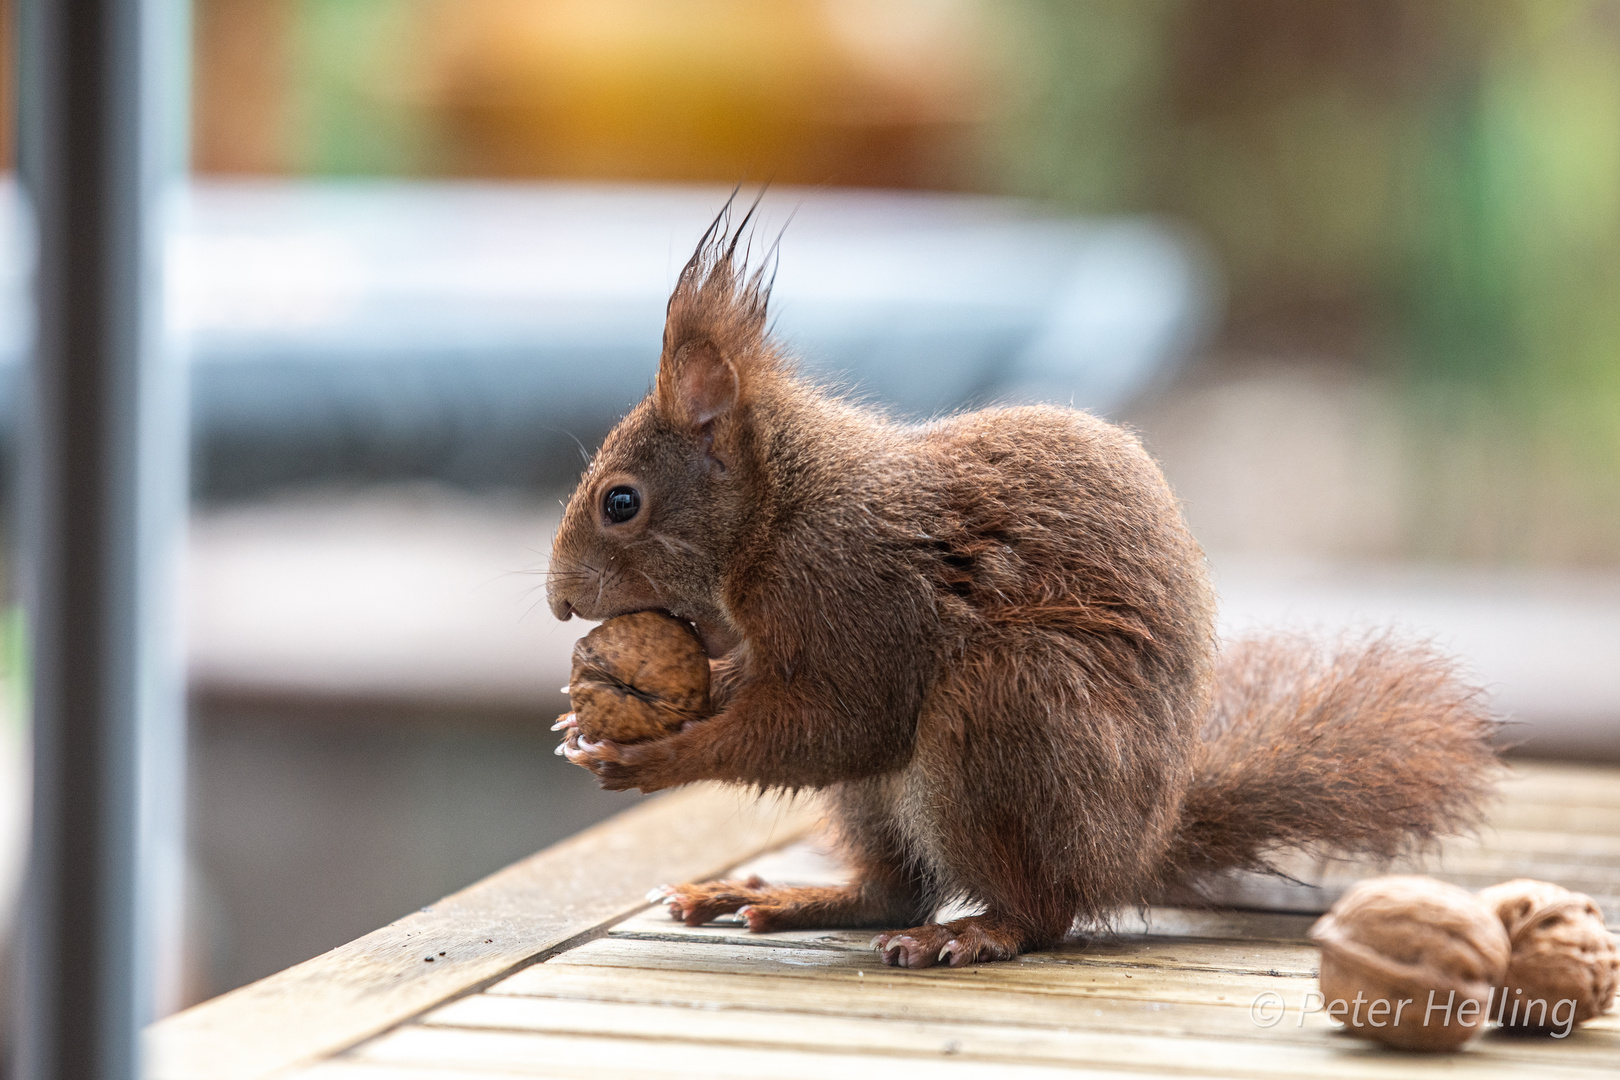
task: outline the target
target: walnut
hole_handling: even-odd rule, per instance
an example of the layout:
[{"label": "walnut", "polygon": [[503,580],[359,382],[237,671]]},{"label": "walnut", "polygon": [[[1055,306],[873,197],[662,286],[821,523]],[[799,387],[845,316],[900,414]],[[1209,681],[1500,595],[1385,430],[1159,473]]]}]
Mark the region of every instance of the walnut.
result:
[{"label": "walnut", "polygon": [[1480,899],[1499,916],[1510,939],[1511,955],[1505,979],[1499,983],[1501,995],[1497,1018],[1507,1027],[1550,1028],[1568,1023],[1557,1003],[1574,1001],[1572,1023],[1581,1023],[1605,1012],[1613,1005],[1620,968],[1620,953],[1605,926],[1602,912],[1590,897],[1547,882],[1521,878],[1481,890]]},{"label": "walnut", "polygon": [[678,731],[684,721],[710,716],[708,661],[698,637],[688,624],[660,611],[642,611],[605,620],[575,644],[569,693],[581,736],[593,742],[605,739],[628,743],[658,738]]},{"label": "walnut", "polygon": [[1310,937],[1321,949],[1320,987],[1328,1014],[1359,1035],[1400,1048],[1415,1050],[1454,1050],[1487,1027],[1486,1008],[1508,967],[1508,935],[1490,908],[1470,891],[1423,876],[1390,876],[1360,882],[1349,890],[1311,929]]}]

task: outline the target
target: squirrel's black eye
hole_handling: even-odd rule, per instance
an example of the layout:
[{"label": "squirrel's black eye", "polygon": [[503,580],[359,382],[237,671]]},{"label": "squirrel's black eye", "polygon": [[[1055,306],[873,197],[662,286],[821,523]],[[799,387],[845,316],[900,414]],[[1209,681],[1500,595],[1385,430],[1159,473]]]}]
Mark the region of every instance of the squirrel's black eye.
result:
[{"label": "squirrel's black eye", "polygon": [[640,493],[634,488],[627,486],[616,486],[608,491],[604,498],[604,511],[609,523],[623,523],[633,518],[639,512],[641,501]]}]

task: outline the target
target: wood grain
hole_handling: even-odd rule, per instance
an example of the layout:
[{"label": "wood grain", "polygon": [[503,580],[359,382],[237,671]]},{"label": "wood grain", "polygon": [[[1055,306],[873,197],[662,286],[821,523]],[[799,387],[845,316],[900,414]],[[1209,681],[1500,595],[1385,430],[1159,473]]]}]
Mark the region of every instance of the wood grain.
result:
[{"label": "wood grain", "polygon": [[[1243,936],[1227,941],[1171,934],[1127,935],[966,971],[901,971],[882,967],[857,935],[808,931],[756,937],[722,925],[687,929],[647,915],[620,923],[610,934],[421,1018],[419,1027],[461,1029],[458,1039],[388,1039],[357,1051],[354,1062],[481,1063],[490,1069],[520,1071],[531,1053],[556,1066],[598,1048],[616,1065],[682,1075],[675,1066],[695,1044],[717,1052],[716,1076],[781,1066],[811,1072],[831,1049],[887,1062],[901,1071],[948,1055],[957,1068],[978,1065],[1019,1071],[1057,1066],[1087,1071],[1136,1068],[1166,1075],[1377,1077],[1461,1071],[1473,1076],[1605,1076],[1620,1055],[1620,1023],[1610,1016],[1562,1041],[1485,1036],[1457,1058],[1422,1058],[1386,1053],[1338,1035],[1320,1011],[1299,1016],[1297,1005],[1315,987],[1313,949],[1241,933],[1245,920],[1266,927],[1269,915],[1212,912]],[[1252,1020],[1250,1004],[1260,990],[1278,992],[1290,1007],[1285,1024],[1263,1029]],[[503,1038],[516,1032],[541,1037],[525,1041]]]},{"label": "wood grain", "polygon": [[[1298,1008],[1316,986],[1317,953],[1302,940],[1313,915],[1154,907],[1123,915],[1111,932],[1080,936],[1063,947],[976,969],[905,971],[882,966],[865,932],[809,930],[757,936],[730,922],[688,928],[651,909],[621,921],[603,935],[439,1009],[308,1074],[328,1080],[436,1075],[496,1075],[849,1076],[1111,1074],[1127,1070],[1179,1076],[1354,1078],[1462,1073],[1484,1077],[1609,1075],[1620,1056],[1620,1018],[1608,1015],[1561,1040],[1483,1036],[1458,1056],[1422,1057],[1390,1053],[1346,1037],[1322,1013]],[[1451,842],[1419,864],[1450,877],[1489,879],[1533,871],[1603,889],[1613,879],[1618,828],[1609,807],[1620,773],[1534,768],[1516,773],[1480,836]],[[764,855],[736,871],[786,882],[837,882],[844,872],[808,841]],[[1328,863],[1323,889],[1294,888],[1293,902],[1319,909],[1328,890],[1379,868]],[[1279,994],[1287,1009],[1284,1023],[1261,1028],[1250,1006],[1264,992]]]},{"label": "wood grain", "polygon": [[858,981],[896,979],[931,987],[930,994],[959,994],[988,987],[999,991],[1082,998],[1098,996],[1125,997],[1164,1002],[1249,1004],[1259,992],[1278,988],[1282,979],[1314,986],[1310,971],[1273,975],[1223,970],[1211,964],[1187,968],[1150,962],[1148,957],[1133,957],[1133,963],[1069,962],[1059,953],[1036,954],[962,971],[945,967],[900,972],[884,966],[874,951],[815,950],[787,945],[775,948],[684,942],[649,943],[603,939],[585,944],[552,961],[559,966],[585,965],[642,970],[707,972],[718,975],[768,975],[774,978],[831,980],[853,989]]},{"label": "wood grain", "polygon": [[[493,974],[431,982],[417,978],[409,1010],[371,1028],[376,1038],[336,1040],[282,1075],[300,1080],[481,1080],[526,1075],[593,1077],[818,1078],[1141,1076],[1382,1078],[1443,1074],[1501,1078],[1608,1076],[1620,1060],[1620,1017],[1611,1012],[1561,1040],[1485,1034],[1458,1055],[1424,1056],[1388,1052],[1345,1036],[1322,1013],[1298,1008],[1316,986],[1317,955],[1302,935],[1332,889],[1380,868],[1326,863],[1319,890],[1287,885],[1292,912],[1163,907],[1124,913],[1109,932],[1080,936],[1058,948],[979,968],[906,971],[882,966],[866,932],[811,930],[756,936],[734,922],[688,928],[638,901],[650,879],[707,876],[732,862],[731,874],[805,883],[841,881],[845,872],[809,839],[778,843],[807,833],[808,815],[757,822],[733,800],[723,812],[711,795],[638,818],[627,817],[489,879],[479,911],[528,913],[530,944],[512,951]],[[1620,896],[1620,770],[1533,766],[1516,770],[1479,836],[1450,842],[1417,865],[1455,880],[1483,883],[1522,874],[1547,877],[1610,899]],[[369,943],[345,998],[330,991],[351,966],[333,963],[220,1014],[214,1045],[261,1039],[256,1027],[283,1033],[321,1008],[352,1014],[367,1010],[362,987],[387,998],[403,964],[384,950],[418,946],[397,936],[408,919],[345,949]],[[1288,1011],[1274,1027],[1257,1026],[1250,1008],[1260,993],[1277,993]],[[575,931],[547,930],[546,907],[573,911]],[[259,1075],[196,1065],[186,1077]],[[489,923],[468,911],[449,920],[462,930]],[[681,834],[680,820],[690,821],[707,842]],[[694,867],[657,874],[648,868],[672,863]]]},{"label": "wood grain", "polygon": [[[1315,1007],[1301,1018],[1302,995],[1317,988],[1314,978],[1276,979],[1264,988],[1280,995],[1288,1013],[1276,1025],[1261,1030],[1250,1015],[1253,996],[1237,998],[1214,987],[1188,1000],[1186,978],[1160,981],[1153,973],[1131,968],[1111,982],[1123,992],[1112,994],[1106,985],[1077,983],[1071,980],[993,982],[960,972],[957,980],[914,978],[911,973],[885,969],[858,974],[854,980],[766,967],[731,973],[547,964],[532,968],[488,991],[423,1016],[422,1024],[467,1024],[469,1015],[481,1017],[475,1026],[544,1027],[543,1017],[561,1001],[654,1005],[708,1013],[742,1010],[759,1016],[762,1028],[772,1025],[771,1014],[820,1014],[911,1022],[970,1023],[1112,1031],[1179,1039],[1188,1036],[1318,1042],[1334,1028]],[[1502,1039],[1495,1053],[1576,1064],[1594,1057],[1608,1063],[1620,1056],[1620,1018],[1610,1015],[1580,1029],[1567,1040]],[[478,1003],[511,996],[502,1023],[492,1025]],[[1345,1039],[1336,1045],[1347,1049],[1357,1045]]]},{"label": "wood grain", "polygon": [[[846,1022],[795,1025],[773,1016],[767,1024],[748,1025],[746,1016],[716,1016],[688,1009],[689,1029],[671,1039],[630,1029],[603,1035],[544,1033],[412,1025],[380,1038],[354,1054],[351,1060],[419,1068],[484,1068],[492,1074],[563,1075],[594,1068],[594,1075],[759,1077],[1054,1076],[1135,1074],[1245,1078],[1318,1076],[1331,1078],[1404,1077],[1434,1073],[1520,1080],[1530,1071],[1522,1060],[1497,1058],[1481,1041],[1451,1060],[1369,1051],[1321,1033],[1312,1044],[1252,1039],[1163,1038],[1088,1031],[1081,1026],[1037,1031],[964,1023],[929,1026],[897,1017],[859,1028]],[[1535,1077],[1591,1078],[1611,1074],[1607,1064],[1556,1061],[1551,1054],[1534,1064]]]},{"label": "wood grain", "polygon": [[154,1080],[250,1080],[336,1053],[440,1003],[504,976],[571,940],[591,934],[644,905],[644,894],[654,883],[708,878],[747,858],[800,836],[814,825],[815,816],[802,805],[755,801],[736,792],[701,785],[647,802],[360,939],[297,966],[166,1019],[146,1032],[147,1076]]},{"label": "wood grain", "polygon": [[[421,1071],[400,1073],[417,1079],[439,1075],[438,1069],[485,1070],[482,1076],[613,1077],[694,1077],[748,1080],[946,1080],[1007,1077],[1017,1080],[1074,1080],[1072,1066],[999,1060],[968,1060],[942,1044],[926,1056],[845,1050],[835,1042],[818,1046],[754,1046],[682,1040],[641,1039],[631,1032],[607,1037],[466,1030],[412,1026],[380,1038],[353,1057],[352,1061],[399,1066]],[[1142,1073],[1135,1068],[1113,1069],[1086,1069],[1086,1075],[1141,1079]],[[299,1079],[329,1080],[324,1072],[314,1069]]]},{"label": "wood grain", "polygon": [[[960,1058],[1032,1064],[1100,1065],[1174,1071],[1190,1068],[1229,1071],[1240,1061],[1239,1075],[1300,1075],[1297,1069],[1330,1076],[1386,1075],[1355,1056],[1340,1053],[1326,1020],[1313,1013],[1304,1028],[1266,1029],[1247,1020],[1246,1009],[1228,1010],[1234,1023],[1224,1030],[1196,1033],[1186,1030],[1077,1021],[1082,1017],[1071,1010],[1068,1024],[989,1023],[967,1010],[947,1019],[870,1012],[866,1015],[768,1011],[734,1008],[678,1008],[475,995],[428,1016],[423,1023],[429,1027],[530,1032],[565,1037],[633,1038],[763,1048],[816,1050],[831,1047],[864,1054],[932,1057],[953,1043]],[[1495,1038],[1477,1044],[1464,1060],[1469,1074],[1488,1062],[1503,1073],[1516,1064],[1577,1070],[1610,1063],[1609,1047],[1576,1044],[1551,1053],[1523,1040]],[[1382,1055],[1385,1061],[1401,1061],[1402,1055]]]}]

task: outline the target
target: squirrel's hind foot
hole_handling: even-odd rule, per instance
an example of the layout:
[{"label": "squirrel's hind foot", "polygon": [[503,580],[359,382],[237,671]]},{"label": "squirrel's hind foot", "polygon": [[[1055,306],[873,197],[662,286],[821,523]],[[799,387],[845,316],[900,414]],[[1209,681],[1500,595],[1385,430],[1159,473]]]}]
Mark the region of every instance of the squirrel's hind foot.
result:
[{"label": "squirrel's hind foot", "polygon": [[987,914],[967,917],[943,924],[932,923],[906,930],[883,933],[874,938],[872,944],[887,965],[909,968],[922,968],[944,963],[956,967],[1015,958],[1030,946],[1004,921]]}]

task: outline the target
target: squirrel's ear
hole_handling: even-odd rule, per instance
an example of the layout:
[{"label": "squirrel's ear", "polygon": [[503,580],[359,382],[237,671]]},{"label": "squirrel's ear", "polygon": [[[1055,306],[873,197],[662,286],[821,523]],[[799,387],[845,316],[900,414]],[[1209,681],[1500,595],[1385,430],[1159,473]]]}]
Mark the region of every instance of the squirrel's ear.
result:
[{"label": "squirrel's ear", "polygon": [[731,410],[739,397],[739,380],[737,372],[710,340],[686,342],[661,366],[657,380],[658,404],[664,415],[678,423],[695,428],[701,427]]}]

